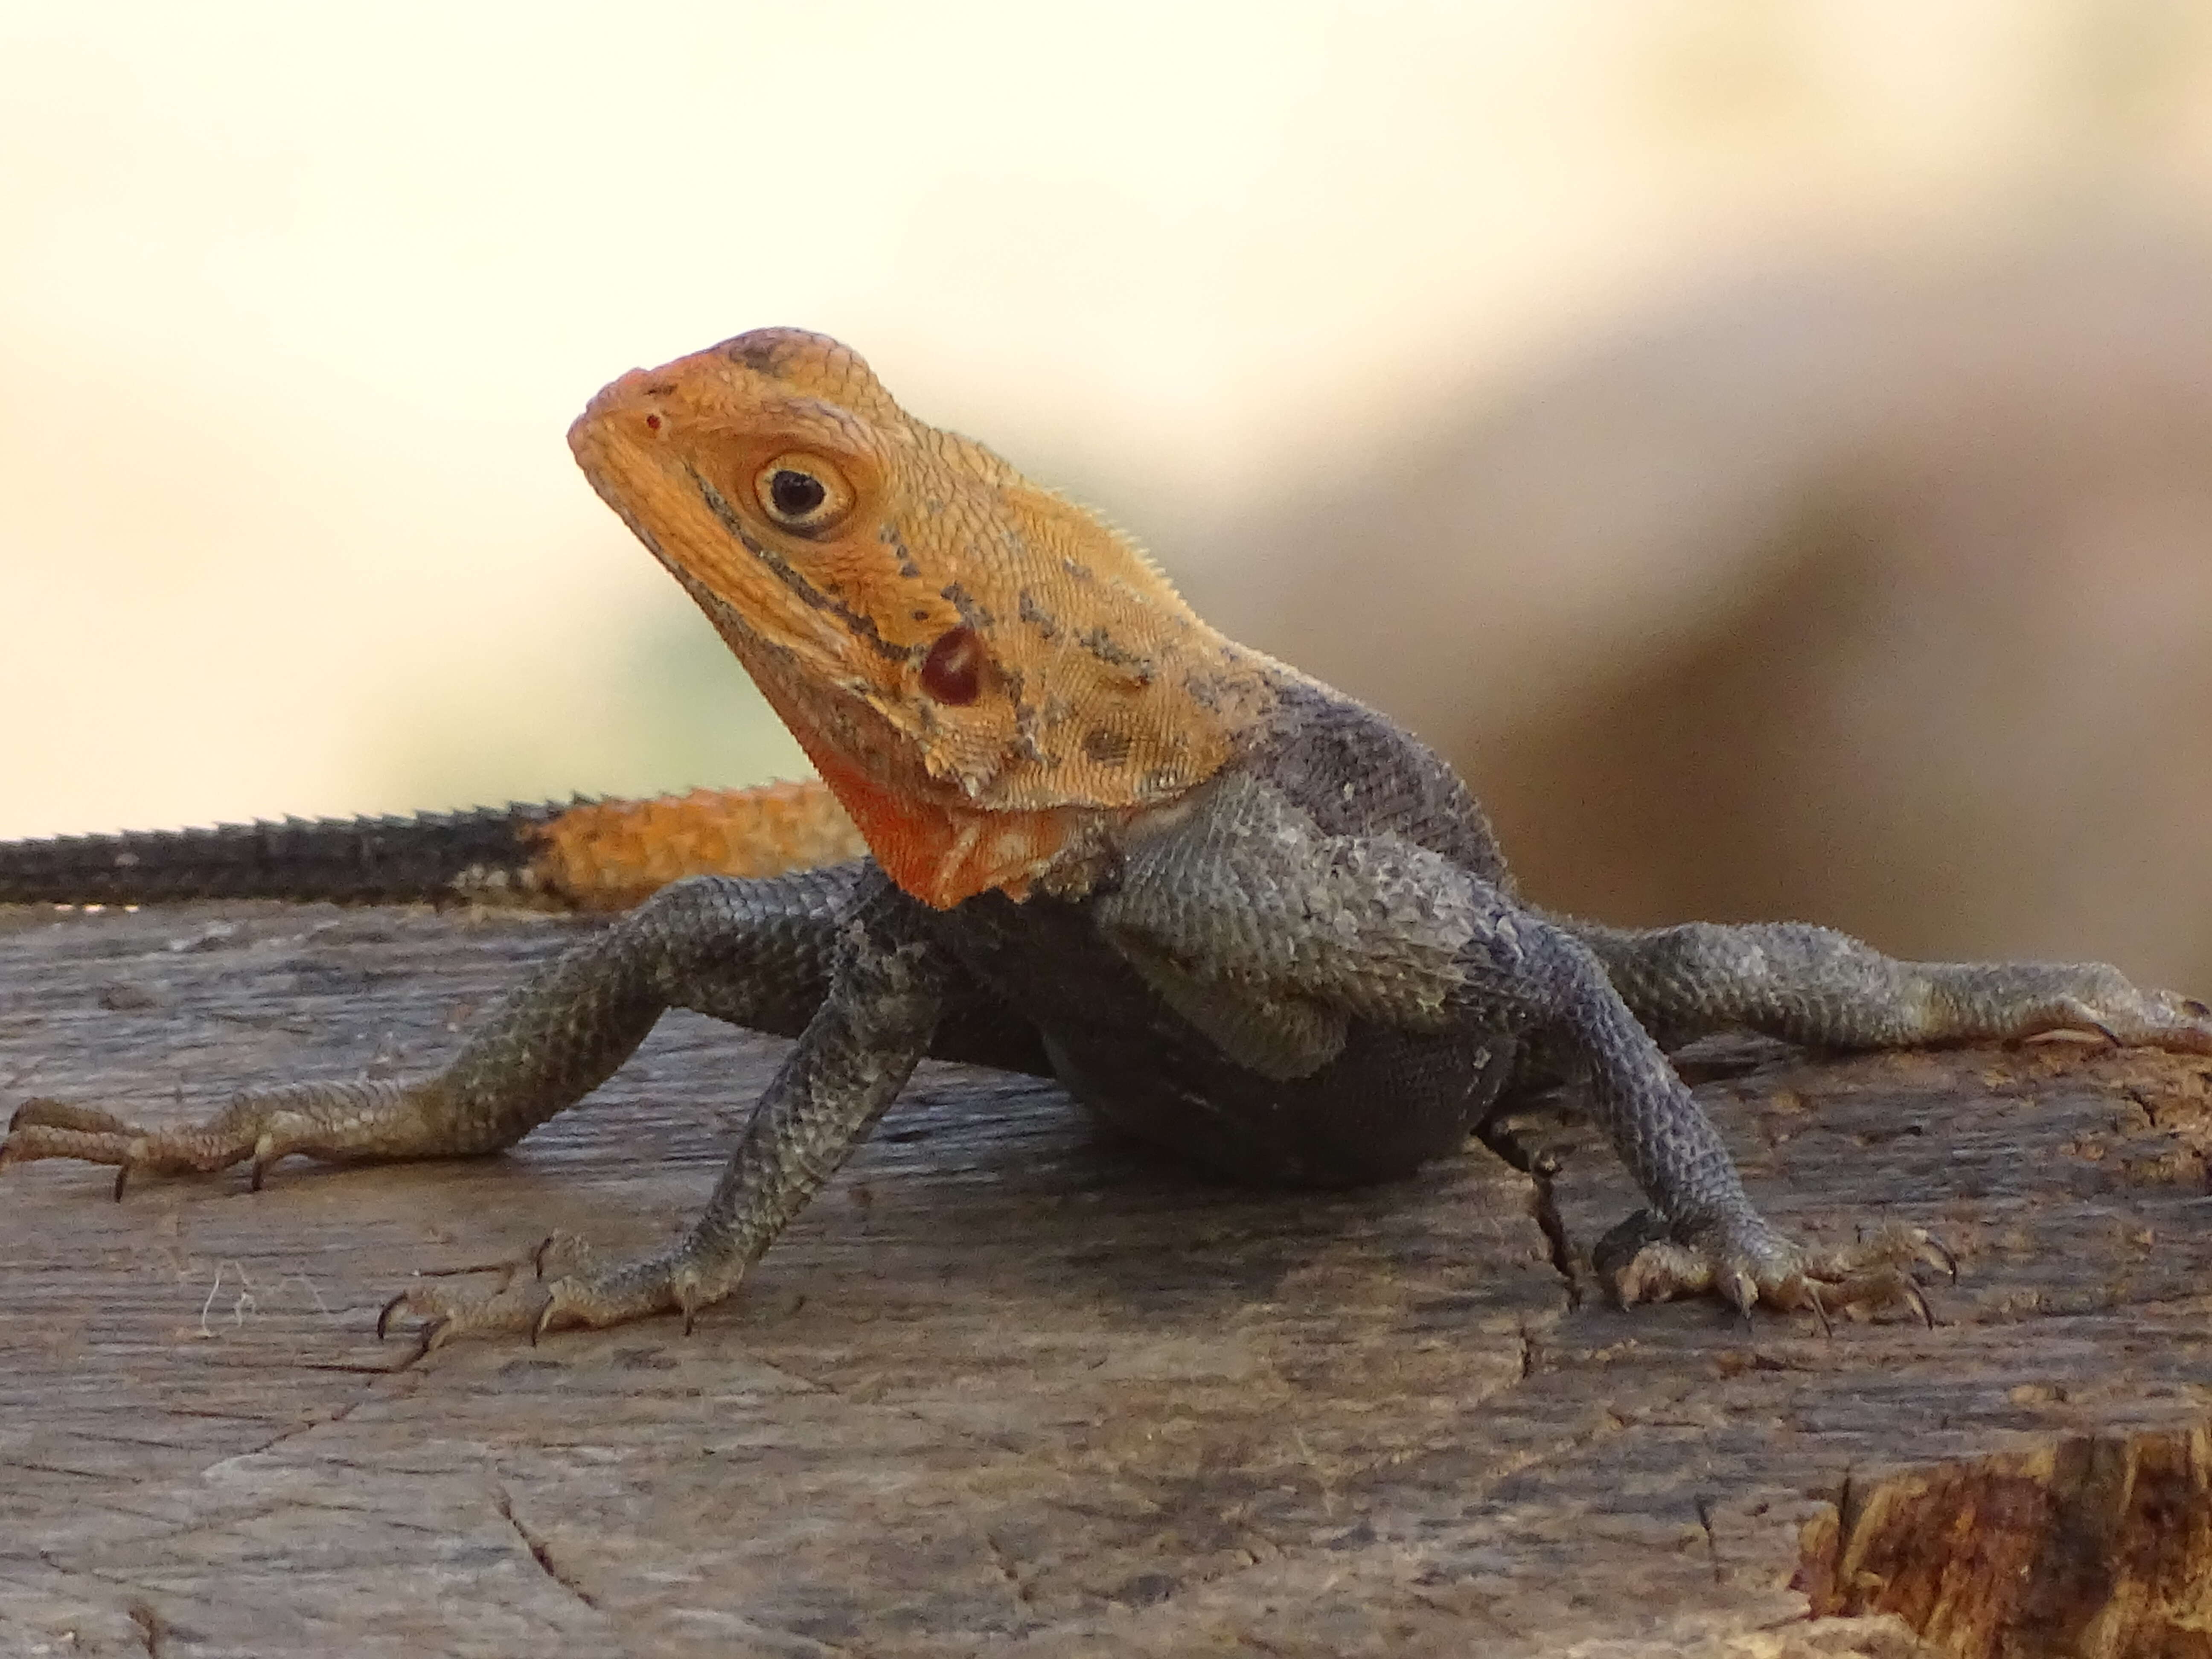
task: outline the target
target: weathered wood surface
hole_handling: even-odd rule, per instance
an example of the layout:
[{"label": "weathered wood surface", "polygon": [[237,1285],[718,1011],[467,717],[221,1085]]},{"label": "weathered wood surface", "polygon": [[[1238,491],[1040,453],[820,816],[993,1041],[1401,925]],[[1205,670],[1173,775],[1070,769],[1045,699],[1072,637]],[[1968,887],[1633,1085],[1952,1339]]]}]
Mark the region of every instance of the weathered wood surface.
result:
[{"label": "weathered wood surface", "polygon": [[[0,1654],[942,1655],[1904,1653],[1898,1619],[1808,1620],[1808,1589],[1832,1608],[1900,1607],[1955,1650],[2204,1652],[2212,1631],[2204,1424],[2212,1418],[2212,1212],[2204,1176],[2210,1064],[2061,1046],[1831,1061],[1748,1049],[1700,1090],[1776,1220],[1827,1237],[1894,1213],[1937,1226],[1961,1259],[1962,1281],[1933,1290],[1942,1325],[1733,1322],[1713,1307],[1571,1308],[1516,1175],[1478,1151],[1396,1188],[1334,1197],[1259,1195],[1212,1185],[1100,1136],[1048,1086],[936,1069],[731,1303],[685,1338],[670,1321],[544,1344],[459,1343],[415,1367],[373,1337],[374,1310],[409,1274],[509,1258],[557,1229],[632,1250],[666,1237],[699,1203],[776,1045],[691,1018],[672,1018],[602,1096],[501,1158],[337,1171],[295,1161],[252,1195],[241,1176],[143,1182],[114,1205],[106,1172],[57,1162],[0,1173]],[[231,905],[127,915],[0,912],[0,1107],[43,1093],[161,1118],[205,1110],[237,1082],[419,1067],[570,922]],[[1619,1170],[1585,1149],[1559,1186],[1568,1228],[1584,1244],[1632,1202]]]}]

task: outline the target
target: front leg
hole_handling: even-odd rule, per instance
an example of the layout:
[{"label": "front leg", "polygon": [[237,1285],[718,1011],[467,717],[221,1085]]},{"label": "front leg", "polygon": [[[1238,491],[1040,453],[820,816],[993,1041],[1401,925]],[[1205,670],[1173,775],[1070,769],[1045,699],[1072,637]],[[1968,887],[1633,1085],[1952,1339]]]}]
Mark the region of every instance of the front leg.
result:
[{"label": "front leg", "polygon": [[444,1070],[422,1079],[298,1084],[244,1092],[204,1123],[185,1128],[143,1129],[99,1108],[33,1099],[17,1110],[0,1146],[0,1165],[63,1157],[115,1165],[118,1199],[133,1172],[203,1173],[251,1159],[255,1188],[270,1164],[294,1152],[330,1161],[477,1155],[506,1147],[598,1086],[629,1056],[667,1007],[687,1007],[781,1035],[797,1035],[825,994],[838,927],[866,881],[882,878],[858,864],[765,880],[701,878],[670,885],[633,913],[535,971],[485,1017]]},{"label": "front leg", "polygon": [[1625,1304],[1712,1292],[1745,1312],[1756,1304],[1815,1310],[1906,1303],[1928,1317],[1925,1304],[1906,1270],[1917,1260],[1948,1267],[1948,1255],[1924,1232],[1909,1227],[1887,1227],[1864,1244],[1819,1252],[1784,1236],[1758,1214],[1722,1141],[1657,1044],[1619,994],[1599,960],[1576,939],[1539,915],[1495,899],[1478,909],[1473,935],[1462,955],[1469,1004],[1507,1010],[1541,1050],[1571,1056],[1584,1076],[1592,1116],[1651,1203],[1613,1230],[1594,1251],[1595,1265]]},{"label": "front leg", "polygon": [[1673,1045],[1711,1030],[1748,1030],[1813,1046],[1856,1049],[1975,1042],[2014,1041],[2062,1030],[2101,1036],[2116,1043],[2212,1054],[2212,1007],[2174,993],[2138,988],[2112,967],[2100,963],[1939,963],[1895,960],[1838,931],[1802,923],[1691,924],[1648,930],[1618,929],[1559,917],[1556,922],[1592,950],[1638,1018]]},{"label": "front leg", "polygon": [[602,1327],[664,1311],[682,1311],[687,1331],[697,1310],[731,1294],[748,1268],[866,1136],[927,1052],[943,1015],[961,988],[958,974],[915,924],[914,904],[884,885],[856,909],[842,928],[828,994],[759,1103],[706,1208],[684,1239],[672,1249],[628,1264],[503,1290],[487,1298],[465,1300],[434,1287],[409,1290],[386,1306],[379,1329],[401,1308],[427,1316],[420,1352],[468,1332],[526,1332],[533,1341],[543,1330],[566,1326]]},{"label": "front leg", "polygon": [[1169,1005],[1251,1071],[1285,1079],[1310,1075],[1341,1054],[1352,1018],[1432,1035],[1458,1025],[1505,1030],[1571,1062],[1586,1079],[1595,1118],[1652,1206],[1609,1236],[1600,1259],[1626,1302],[1711,1291],[1737,1305],[1827,1306],[1913,1298],[1901,1266],[1936,1248],[1918,1232],[1890,1233],[1869,1249],[1820,1254],[1785,1238],[1758,1215],[1720,1139],[1590,950],[1567,931],[1450,860],[1390,834],[1332,836],[1265,781],[1232,774],[1218,781],[1193,809],[1127,852],[1119,887],[1097,902],[1100,927]]}]

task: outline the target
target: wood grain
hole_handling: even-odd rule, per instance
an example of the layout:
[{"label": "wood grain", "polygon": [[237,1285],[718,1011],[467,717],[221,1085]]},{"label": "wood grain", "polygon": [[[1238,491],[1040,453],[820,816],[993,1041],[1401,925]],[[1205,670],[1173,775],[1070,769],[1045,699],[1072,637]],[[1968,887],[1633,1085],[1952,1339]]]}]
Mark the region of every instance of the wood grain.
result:
[{"label": "wood grain", "polygon": [[[1529,1183],[1478,1149],[1397,1186],[1346,1195],[1268,1195],[1217,1186],[1105,1137],[1048,1085],[956,1068],[927,1069],[876,1138],[727,1304],[685,1339],[672,1321],[516,1346],[459,1343],[414,1366],[372,1333],[375,1310],[409,1275],[510,1260],[556,1230],[635,1250],[684,1224],[780,1046],[690,1016],[672,1018],[600,1095],[501,1158],[336,1170],[292,1162],[251,1194],[241,1174],[142,1183],[115,1205],[106,1171],[51,1162],[0,1174],[0,1654],[912,1655],[1461,1654],[1903,1654],[1910,1616],[1954,1652],[2075,1651],[2106,1632],[2183,1631],[2212,1575],[2197,1466],[2212,1418],[2211,1064],[2064,1044],[1824,1061],[1757,1044],[1709,1051],[1700,1092],[1777,1221],[1826,1237],[1893,1215],[1937,1227],[1961,1259],[1961,1282],[1931,1290],[1942,1325],[1732,1319],[1704,1304],[1622,1311],[1570,1296],[1529,1214]],[[584,924],[536,918],[225,904],[132,913],[0,912],[0,1107],[45,1094],[161,1120],[208,1110],[237,1083],[422,1068],[450,1050],[469,1014]],[[2079,1471],[2156,1466],[2184,1543],[2141,1570],[2066,1573],[2127,1516]],[[1620,1170],[1570,1130],[1561,1209],[1583,1247],[1632,1202]],[[2046,1498],[1978,1508],[1960,1494],[2040,1472]],[[2038,1562],[2036,1595],[2008,1591],[1974,1562]]]}]

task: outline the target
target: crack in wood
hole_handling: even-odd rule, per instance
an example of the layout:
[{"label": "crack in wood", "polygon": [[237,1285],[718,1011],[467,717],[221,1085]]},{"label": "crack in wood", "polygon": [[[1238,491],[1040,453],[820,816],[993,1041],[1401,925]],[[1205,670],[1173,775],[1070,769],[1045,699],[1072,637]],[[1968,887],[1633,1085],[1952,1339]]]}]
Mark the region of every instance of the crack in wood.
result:
[{"label": "crack in wood", "polygon": [[545,1543],[516,1516],[510,1492],[503,1486],[494,1488],[495,1507],[501,1516],[505,1520],[547,1577],[586,1607],[595,1612],[599,1611],[598,1599],[557,1568]]},{"label": "crack in wood", "polygon": [[1711,1563],[1713,1581],[1717,1584],[1725,1583],[1725,1577],[1712,1521],[1711,1501],[1705,1493],[1693,1493],[1692,1501]]},{"label": "crack in wood", "polygon": [[125,1609],[127,1617],[138,1632],[149,1659],[162,1659],[165,1625],[156,1610],[146,1602],[134,1602]]}]

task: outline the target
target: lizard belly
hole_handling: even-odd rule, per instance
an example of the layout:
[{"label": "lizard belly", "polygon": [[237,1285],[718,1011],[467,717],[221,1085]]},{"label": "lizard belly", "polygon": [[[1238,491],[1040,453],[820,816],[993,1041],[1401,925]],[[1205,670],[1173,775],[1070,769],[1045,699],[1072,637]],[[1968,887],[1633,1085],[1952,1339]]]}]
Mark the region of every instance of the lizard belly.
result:
[{"label": "lizard belly", "polygon": [[1501,1091],[1511,1066],[1513,1042],[1501,1033],[1462,1029],[1428,1036],[1353,1020],[1342,1053],[1310,1076],[1279,1080],[1244,1068],[1161,1000],[1092,926],[1083,905],[1037,897],[1020,904],[991,893],[938,916],[942,941],[969,972],[1036,1027],[1056,1075],[1079,1100],[1115,1126],[1237,1180],[1270,1186],[1343,1187],[1402,1176],[1431,1158],[1457,1151]]}]

